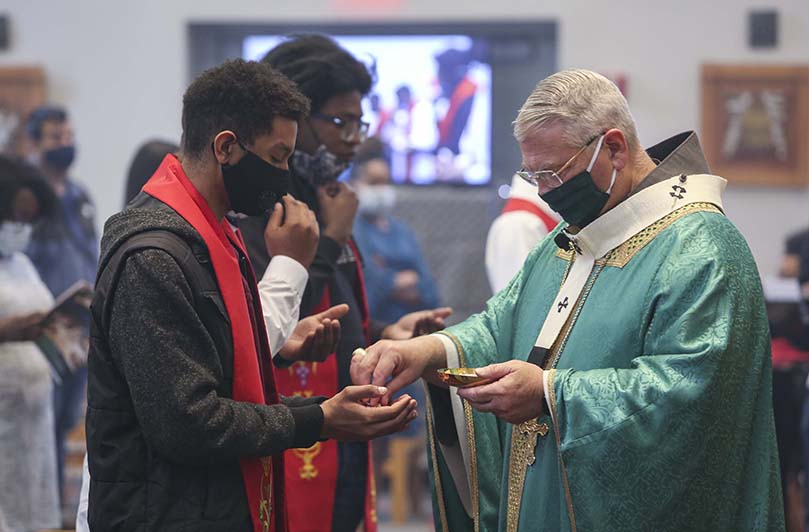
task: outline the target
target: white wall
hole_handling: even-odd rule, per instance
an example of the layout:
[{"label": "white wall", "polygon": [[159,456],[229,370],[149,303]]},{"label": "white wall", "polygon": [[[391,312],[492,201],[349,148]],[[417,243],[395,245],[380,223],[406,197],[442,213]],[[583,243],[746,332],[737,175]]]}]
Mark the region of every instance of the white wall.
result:
[{"label": "white wall", "polygon": [[[277,22],[287,20],[337,21],[372,20],[503,20],[554,19],[559,21],[560,67],[578,66],[628,75],[630,101],[644,144],[650,144],[679,131],[699,127],[699,65],[704,62],[809,62],[809,2],[805,0],[756,1],[742,0],[646,0],[587,1],[583,0],[511,0],[503,3],[486,0],[299,0],[292,2],[273,0],[214,1],[210,0],[132,0],[125,2],[102,0],[5,0],[2,10],[10,15],[13,34],[12,50],[0,54],[0,65],[41,64],[47,72],[51,100],[70,107],[77,130],[80,155],[75,173],[94,190],[102,220],[120,208],[125,172],[135,147],[147,137],[179,138],[180,99],[187,81],[186,22],[191,21]],[[731,185],[726,195],[726,210],[747,237],[763,274],[774,274],[784,235],[809,223],[809,191]],[[754,52],[746,46],[746,18],[749,8],[776,7],[780,12],[781,44],[775,51]],[[345,8],[351,2],[365,7]]]}]

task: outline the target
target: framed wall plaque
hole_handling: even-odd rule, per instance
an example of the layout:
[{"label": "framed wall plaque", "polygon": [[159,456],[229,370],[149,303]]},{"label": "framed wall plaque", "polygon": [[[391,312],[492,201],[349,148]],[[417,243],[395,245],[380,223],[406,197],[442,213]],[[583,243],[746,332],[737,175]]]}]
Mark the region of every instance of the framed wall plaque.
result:
[{"label": "framed wall plaque", "polygon": [[10,67],[0,67],[0,151],[24,156],[27,152],[26,138],[23,132],[23,126],[30,112],[46,101],[46,82],[44,72],[40,67],[32,66],[14,66]]},{"label": "framed wall plaque", "polygon": [[809,186],[809,65],[786,66],[776,65],[748,66],[702,65],[702,139],[708,161],[713,172],[735,183],[776,186]]}]

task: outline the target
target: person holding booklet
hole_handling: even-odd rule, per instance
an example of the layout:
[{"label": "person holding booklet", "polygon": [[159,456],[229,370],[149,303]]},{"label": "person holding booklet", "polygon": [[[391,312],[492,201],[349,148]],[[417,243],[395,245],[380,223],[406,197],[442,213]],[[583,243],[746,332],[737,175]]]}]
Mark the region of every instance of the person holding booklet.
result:
[{"label": "person holding booklet", "polygon": [[33,168],[5,157],[0,157],[0,530],[13,532],[54,528],[60,524],[53,417],[51,370],[48,363],[34,341],[43,334],[43,319],[53,305],[53,297],[29,259],[23,252],[29,241],[33,224],[52,213],[57,201],[50,188]]},{"label": "person holding booklet", "polygon": [[[27,156],[29,161],[40,171],[58,199],[54,214],[35,227],[26,252],[45,284],[54,296],[64,293],[77,281],[93,282],[96,275],[99,245],[95,219],[96,209],[91,195],[72,170],[77,154],[75,130],[68,110],[58,105],[49,105],[39,107],[31,112],[25,124],[25,128],[31,148]],[[75,371],[61,381],[56,380],[53,393],[54,409],[54,429],[56,433],[57,463],[61,490],[63,479],[67,435],[81,422],[87,383],[86,350],[77,361]],[[89,322],[85,322],[83,342],[87,342]]]},{"label": "person holding booklet", "polygon": [[85,364],[86,354],[89,348],[85,325],[89,320],[91,303],[93,295],[93,287],[89,282],[81,280],[75,283],[56,298],[54,305],[40,321],[44,332],[35,342],[51,364],[54,381],[58,385],[71,378]]}]

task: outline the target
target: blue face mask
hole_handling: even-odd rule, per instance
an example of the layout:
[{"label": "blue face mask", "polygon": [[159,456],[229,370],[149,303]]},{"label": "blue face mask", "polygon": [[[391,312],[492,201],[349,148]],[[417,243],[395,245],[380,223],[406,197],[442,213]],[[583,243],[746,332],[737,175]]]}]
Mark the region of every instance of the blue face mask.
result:
[{"label": "blue face mask", "polygon": [[75,158],[76,153],[76,149],[74,145],[70,145],[48,150],[43,152],[43,158],[46,164],[52,168],[63,171],[68,169],[72,164]]},{"label": "blue face mask", "polygon": [[0,257],[8,257],[18,252],[23,252],[29,245],[32,233],[32,225],[28,223],[15,222],[9,221],[3,221],[0,225]]},{"label": "blue face mask", "polygon": [[616,178],[617,170],[613,169],[609,187],[606,192],[599,190],[595,184],[590,173],[594,165],[603,141],[603,134],[599,139],[595,150],[587,169],[568,180],[558,187],[544,194],[540,197],[570,225],[580,228],[587,226],[598,217],[608,201]]}]

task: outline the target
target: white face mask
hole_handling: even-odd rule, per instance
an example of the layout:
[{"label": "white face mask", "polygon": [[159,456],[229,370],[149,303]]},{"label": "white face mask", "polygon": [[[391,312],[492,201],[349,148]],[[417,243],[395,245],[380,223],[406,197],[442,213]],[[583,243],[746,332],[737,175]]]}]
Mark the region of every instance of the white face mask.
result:
[{"label": "white face mask", "polygon": [[5,221],[0,224],[0,255],[5,256],[10,256],[17,252],[22,252],[27,248],[30,241],[33,228],[31,224],[18,222]]},{"label": "white face mask", "polygon": [[392,185],[361,185],[357,187],[357,191],[359,202],[359,211],[363,214],[375,216],[386,214],[392,210],[396,201],[396,191]]}]

